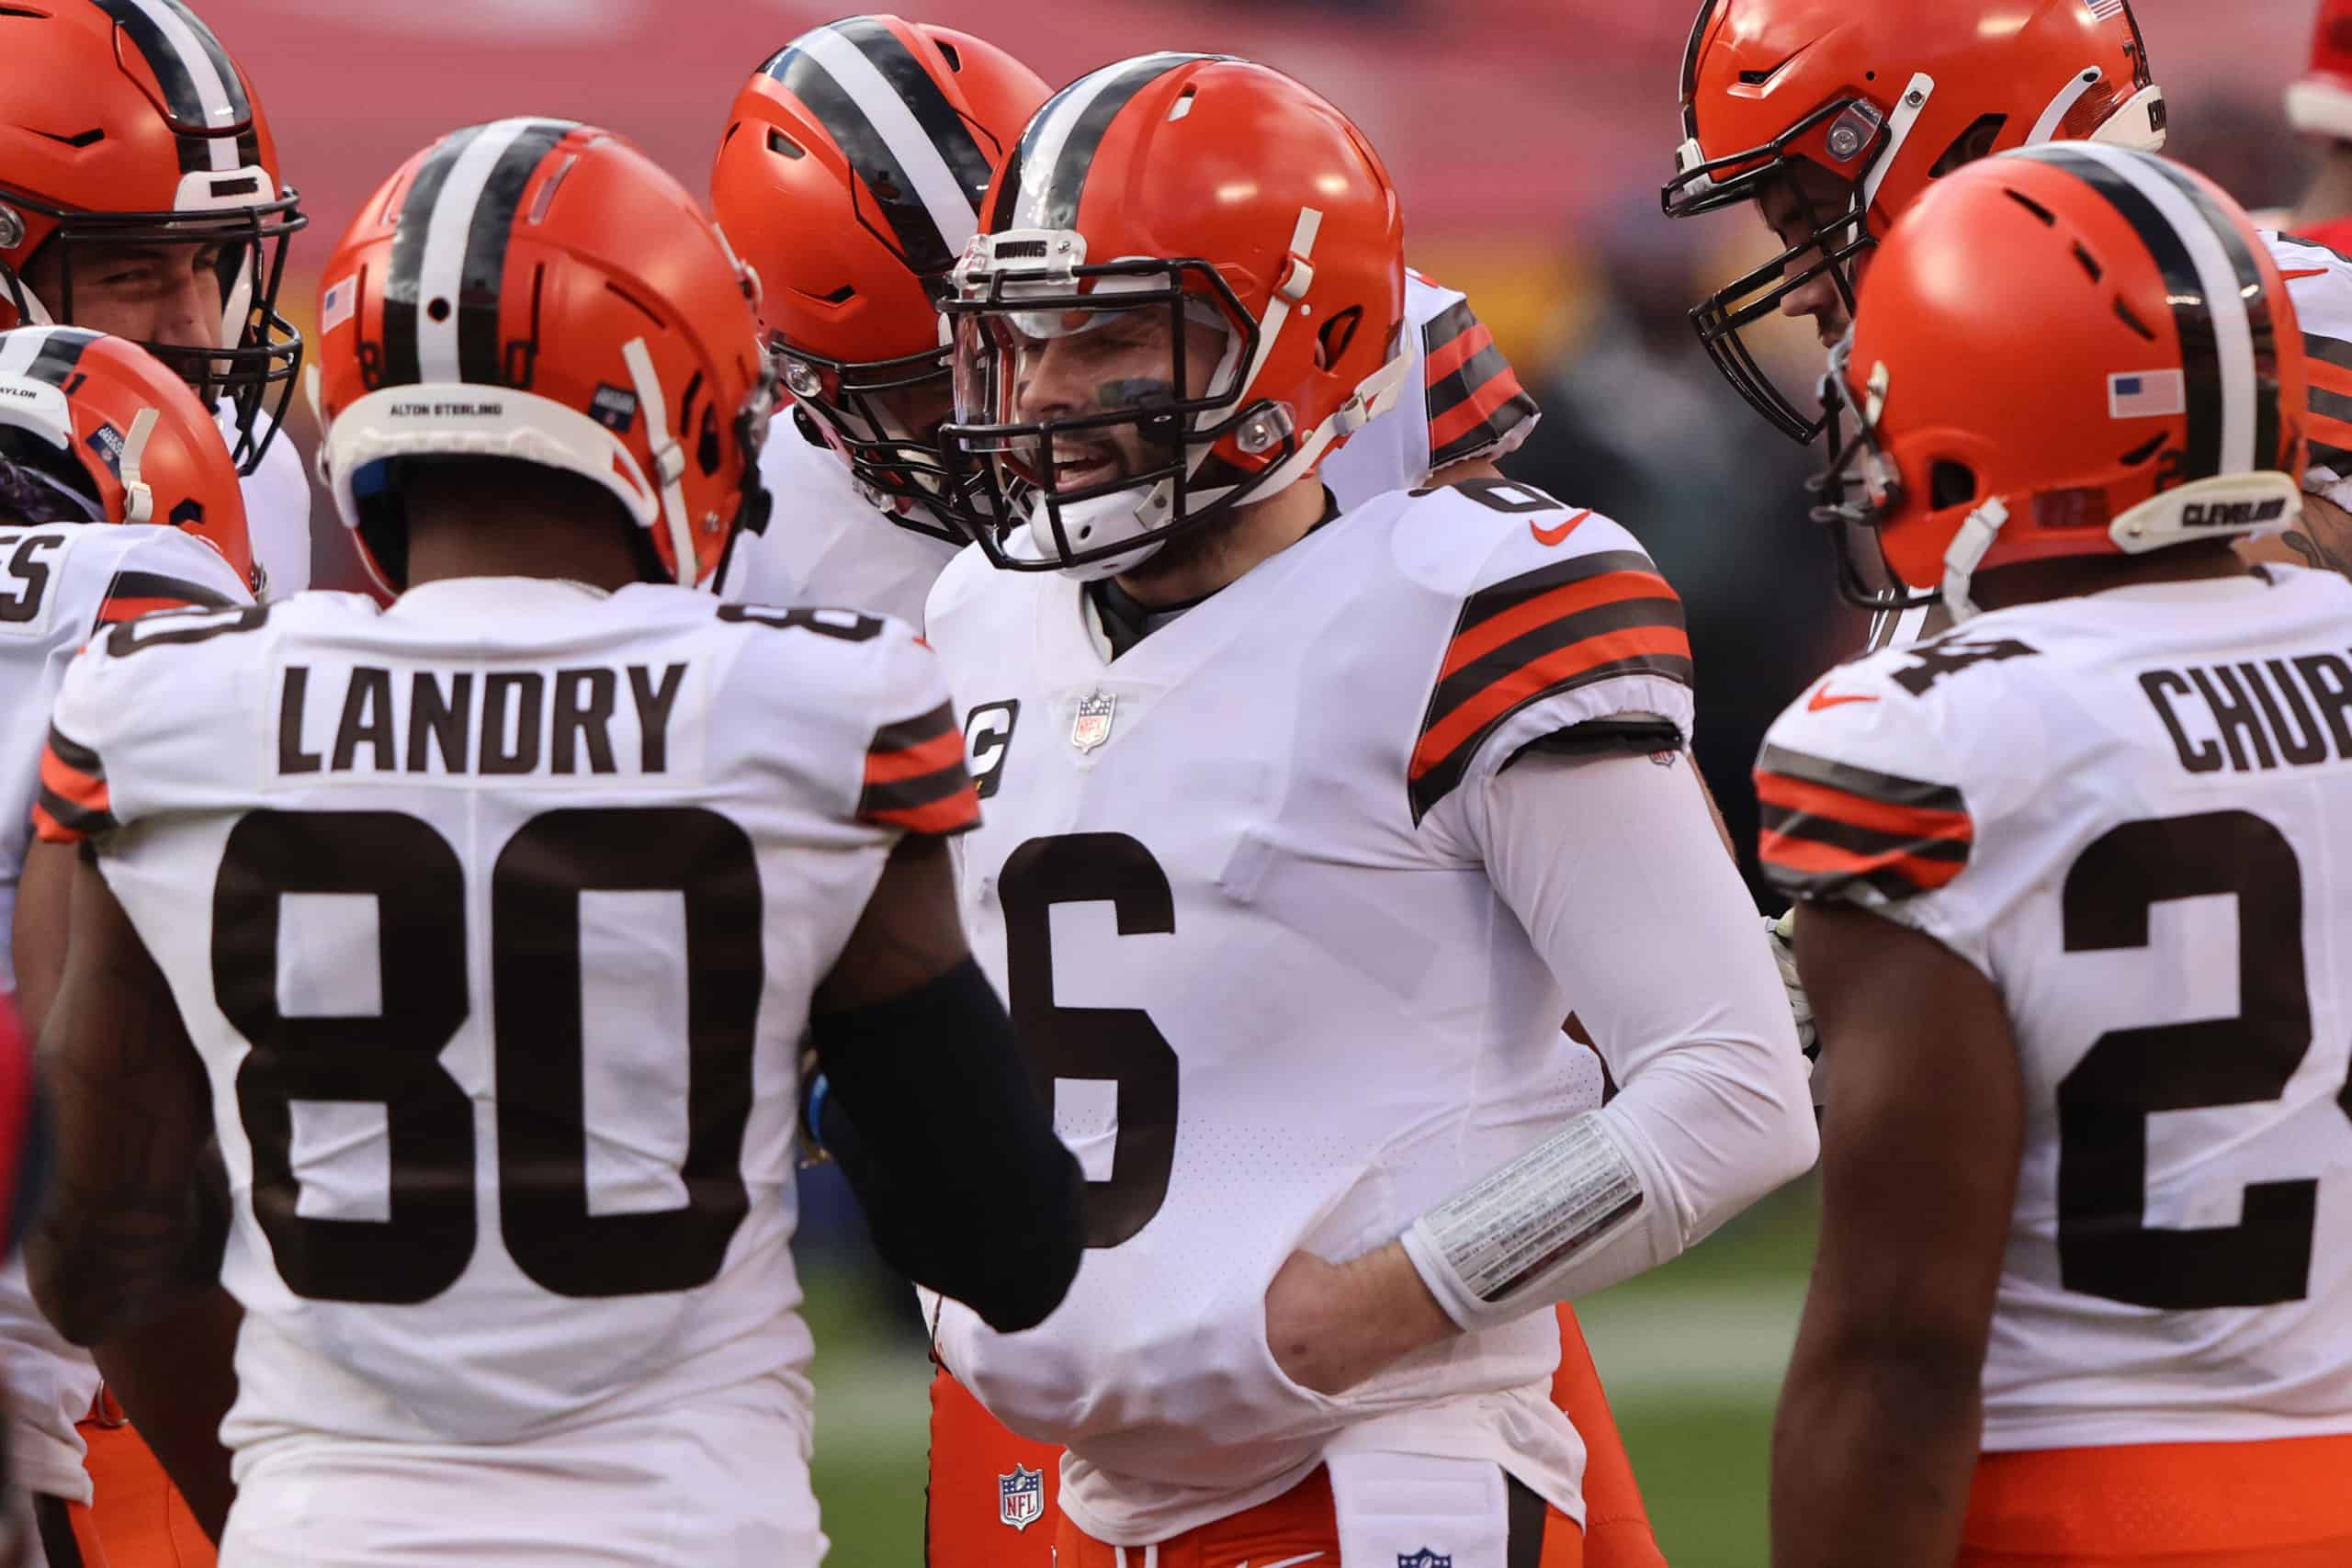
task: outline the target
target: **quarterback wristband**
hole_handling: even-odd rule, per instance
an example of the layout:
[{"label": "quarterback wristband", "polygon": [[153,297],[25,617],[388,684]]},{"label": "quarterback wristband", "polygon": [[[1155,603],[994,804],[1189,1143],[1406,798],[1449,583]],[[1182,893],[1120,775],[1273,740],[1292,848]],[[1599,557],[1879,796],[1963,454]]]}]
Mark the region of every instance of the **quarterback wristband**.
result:
[{"label": "quarterback wristband", "polygon": [[1448,1315],[1465,1331],[1497,1326],[1557,1303],[1556,1283],[1581,1254],[1615,1233],[1642,1208],[1645,1196],[1639,1176],[1597,1111],[1575,1117],[1559,1134],[1424,1214],[1405,1233],[1401,1242],[1421,1277]]}]

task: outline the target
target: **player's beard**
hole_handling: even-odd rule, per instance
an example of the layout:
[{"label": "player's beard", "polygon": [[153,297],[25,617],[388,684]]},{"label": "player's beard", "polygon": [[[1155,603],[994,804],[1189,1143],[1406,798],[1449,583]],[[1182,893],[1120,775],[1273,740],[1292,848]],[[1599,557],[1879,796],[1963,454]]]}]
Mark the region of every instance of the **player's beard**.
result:
[{"label": "player's beard", "polygon": [[1219,574],[1212,570],[1228,550],[1240,521],[1239,509],[1228,509],[1215,518],[1169,538],[1145,561],[1117,577],[1120,585],[1140,600],[1149,604],[1153,588],[1172,579],[1195,573],[1214,581]]}]

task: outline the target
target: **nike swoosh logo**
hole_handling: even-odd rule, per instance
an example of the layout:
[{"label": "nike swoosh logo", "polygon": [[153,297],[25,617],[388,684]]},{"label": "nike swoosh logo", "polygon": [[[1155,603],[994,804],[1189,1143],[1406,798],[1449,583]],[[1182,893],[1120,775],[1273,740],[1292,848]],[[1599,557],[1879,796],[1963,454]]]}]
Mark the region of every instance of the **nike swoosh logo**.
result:
[{"label": "nike swoosh logo", "polygon": [[2281,274],[2282,281],[2290,282],[2311,277],[2326,276],[2328,269],[2324,267],[2282,270]]},{"label": "nike swoosh logo", "polygon": [[[1529,525],[1532,536],[1538,543],[1548,547],[1559,545],[1584,521],[1591,514],[1588,509],[1577,513],[1555,528],[1547,529],[1531,522]],[[1284,1568],[1284,1564],[1269,1564],[1266,1568]]]},{"label": "nike swoosh logo", "polygon": [[1878,696],[1866,694],[1831,694],[1826,686],[1814,694],[1807,705],[1807,712],[1816,712],[1849,704],[1875,703],[1881,700]]}]

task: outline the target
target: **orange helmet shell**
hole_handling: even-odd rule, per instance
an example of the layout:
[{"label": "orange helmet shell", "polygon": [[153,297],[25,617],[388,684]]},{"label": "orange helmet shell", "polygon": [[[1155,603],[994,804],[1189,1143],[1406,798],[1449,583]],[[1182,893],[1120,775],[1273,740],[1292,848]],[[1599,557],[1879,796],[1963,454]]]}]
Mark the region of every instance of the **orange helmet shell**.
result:
[{"label": "orange helmet shell", "polygon": [[996,168],[1050,90],[1035,73],[991,43],[949,29],[876,15],[849,17],[806,33],[768,60],[738,95],[712,173],[712,202],[722,229],[763,281],[762,319],[775,346],[854,366],[938,354],[936,288],[977,228],[977,212]]},{"label": "orange helmet shell", "polygon": [[[1030,513],[1033,543],[1044,526],[1054,537],[1035,558],[999,564],[1070,570],[1118,560],[1134,548],[1294,483],[1396,395],[1405,288],[1401,207],[1385,165],[1359,130],[1332,104],[1281,72],[1227,57],[1158,53],[1106,66],[1060,91],[1035,118],[992,186],[984,221],[944,310],[963,323],[1035,310],[1057,297],[1092,311],[1117,308],[1134,288],[1138,305],[1168,294],[1194,314],[1225,323],[1230,351],[1207,396],[1160,412],[1188,420],[1176,464],[1089,544],[1065,527],[1052,486],[1029,483],[1026,495],[1005,494],[1002,463],[992,464],[999,493],[970,525],[985,549],[997,548],[990,520]],[[1050,430],[1014,418],[1007,373],[967,377],[966,350],[958,344],[958,423],[945,437],[976,452],[1052,438]]]},{"label": "orange helmet shell", "polygon": [[28,326],[0,332],[0,455],[62,479],[95,501],[96,513],[106,522],[172,525],[204,541],[249,585],[256,585],[239,478],[213,417],[175,373],[131,342],[76,328]]},{"label": "orange helmet shell", "polygon": [[408,456],[508,457],[577,472],[605,486],[650,534],[651,549],[670,576],[690,585],[708,582],[740,519],[763,502],[755,462],[772,405],[771,382],[758,340],[754,282],[690,194],[621,137],[574,122],[525,118],[462,129],[410,159],[363,207],[323,273],[317,389],[323,429],[321,470],[380,580],[396,592],[405,578],[399,503],[375,465]]},{"label": "orange helmet shell", "polygon": [[[2290,516],[2305,459],[2307,397],[2300,327],[2280,272],[2245,211],[2203,176],[2148,152],[2064,142],[1988,159],[1949,175],[1894,226],[1865,278],[1839,384],[1880,468],[1857,479],[1882,497],[1871,515],[1892,570],[1913,589],[1951,588],[1957,549],[1962,587],[1969,572],[2054,557],[2116,555],[2278,526]],[[1989,521],[1996,532],[1963,541],[1963,532]]]},{"label": "orange helmet shell", "polygon": [[[242,463],[253,470],[299,370],[301,339],[276,310],[286,242],[304,224],[292,192],[280,186],[276,145],[249,81],[216,37],[181,0],[51,0],[39,7],[0,6],[0,327],[72,321],[71,252],[66,258],[67,295],[44,301],[34,297],[18,276],[28,261],[51,242],[221,244],[224,313],[217,353],[147,345],[234,400]],[[254,432],[266,394],[277,393],[267,429]]]},{"label": "orange helmet shell", "polygon": [[2317,8],[2309,66],[2304,75],[2287,90],[2286,106],[2290,120],[2301,132],[2352,142],[2352,0],[2322,0]]}]

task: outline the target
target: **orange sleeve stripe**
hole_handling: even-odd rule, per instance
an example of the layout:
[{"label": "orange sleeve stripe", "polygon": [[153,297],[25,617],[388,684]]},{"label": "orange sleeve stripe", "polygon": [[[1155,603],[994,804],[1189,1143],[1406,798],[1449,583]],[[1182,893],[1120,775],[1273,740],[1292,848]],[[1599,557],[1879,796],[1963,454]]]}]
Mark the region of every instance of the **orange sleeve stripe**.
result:
[{"label": "orange sleeve stripe", "polygon": [[864,777],[867,784],[886,784],[935,773],[963,761],[963,741],[960,733],[950,728],[926,741],[894,751],[872,752],[866,756]]},{"label": "orange sleeve stripe", "polygon": [[925,834],[948,835],[978,825],[981,817],[977,791],[968,784],[956,794],[922,806],[865,813],[867,819]]},{"label": "orange sleeve stripe", "polygon": [[107,784],[104,779],[76,771],[59,758],[54,751],[44,749],[39,774],[44,786],[68,802],[93,812],[110,813],[110,796]]},{"label": "orange sleeve stripe", "polygon": [[1758,847],[1759,859],[1770,866],[1799,874],[1842,874],[1861,877],[1874,872],[1893,870],[1927,891],[1940,887],[1956,878],[1965,867],[1963,863],[1929,860],[1901,852],[1861,853],[1815,840],[1795,838],[1769,829],[1760,833]]},{"label": "orange sleeve stripe", "polygon": [[86,835],[62,825],[46,808],[36,802],[31,808],[30,818],[38,839],[44,842],[72,844],[85,842]]},{"label": "orange sleeve stripe", "polygon": [[2316,355],[2312,355],[2306,358],[2306,374],[2311,386],[2319,389],[2352,398],[2352,370],[2347,370]]},{"label": "orange sleeve stripe", "polygon": [[1532,661],[1496,682],[1429,728],[1414,751],[1409,777],[1418,780],[1492,720],[1552,686],[1605,664],[1649,656],[1669,656],[1688,660],[1691,655],[1687,635],[1679,625],[1637,627],[1589,637]]},{"label": "orange sleeve stripe", "polygon": [[2352,450],[2352,423],[2314,413],[2309,415],[2308,434],[2316,444],[2341,449]]},{"label": "orange sleeve stripe", "polygon": [[1619,570],[1567,583],[1464,630],[1451,644],[1440,674],[1441,681],[1491,651],[1544,625],[1578,612],[1601,605],[1648,598],[1673,601],[1676,595],[1661,575],[1652,572]]},{"label": "orange sleeve stripe", "polygon": [[1939,840],[1965,843],[1973,842],[1973,819],[1964,812],[1889,803],[1781,774],[1758,771],[1754,776],[1758,801],[1862,828],[1919,840]]},{"label": "orange sleeve stripe", "polygon": [[1430,423],[1430,445],[1433,452],[1442,449],[1484,423],[1495,412],[1524,392],[1514,370],[1505,367],[1474,395]]},{"label": "orange sleeve stripe", "polygon": [[1429,356],[1425,367],[1425,385],[1433,386],[1460,368],[1466,362],[1493,343],[1492,332],[1484,322],[1474,321],[1472,325]]}]

